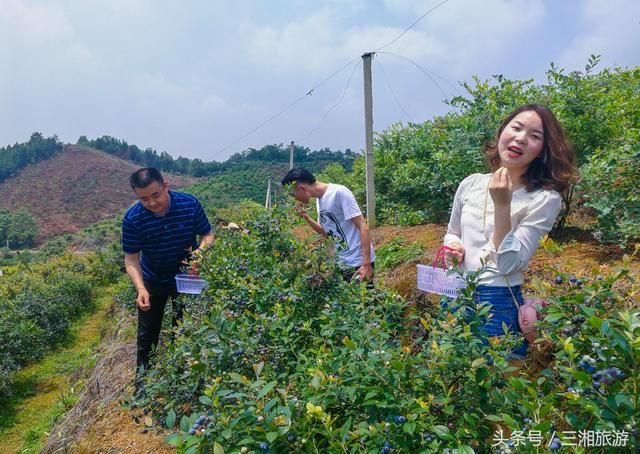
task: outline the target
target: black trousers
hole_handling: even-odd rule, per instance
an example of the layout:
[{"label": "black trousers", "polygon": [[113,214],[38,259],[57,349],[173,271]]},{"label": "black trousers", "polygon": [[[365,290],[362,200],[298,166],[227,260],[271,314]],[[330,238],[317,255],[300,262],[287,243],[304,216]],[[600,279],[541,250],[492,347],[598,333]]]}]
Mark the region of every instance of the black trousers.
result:
[{"label": "black trousers", "polygon": [[[351,282],[353,275],[360,267],[350,267],[348,268],[344,268],[342,271],[342,276],[345,281],[350,282]],[[371,262],[372,272],[372,276],[371,280],[367,283],[367,288],[370,289],[374,288],[373,280],[375,276],[375,262]]]},{"label": "black trousers", "polygon": [[158,284],[145,282],[145,286],[150,295],[150,301],[151,307],[148,311],[144,311],[138,308],[137,343],[137,348],[136,375],[139,376],[143,370],[148,369],[150,352],[157,346],[161,329],[166,303],[170,297],[172,301],[173,313],[172,322],[174,327],[177,326],[178,320],[182,319],[182,308],[177,301],[177,291],[175,281],[174,282],[165,284]]}]

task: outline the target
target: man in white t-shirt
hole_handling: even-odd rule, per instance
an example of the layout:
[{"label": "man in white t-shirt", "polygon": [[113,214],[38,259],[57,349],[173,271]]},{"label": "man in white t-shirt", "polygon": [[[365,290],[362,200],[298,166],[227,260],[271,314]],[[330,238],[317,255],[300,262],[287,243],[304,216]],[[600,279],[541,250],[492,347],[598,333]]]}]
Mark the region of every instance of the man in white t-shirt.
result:
[{"label": "man in white t-shirt", "polygon": [[[370,237],[369,229],[356,200],[352,192],[345,186],[317,181],[313,174],[304,168],[297,167],[290,170],[281,182],[283,186],[291,186],[293,195],[300,203],[296,208],[298,212],[316,232],[333,238],[337,255],[345,269],[345,278],[351,279],[357,277],[361,280],[372,281],[375,256],[375,252]],[[312,219],[304,209],[309,202],[311,198],[316,198],[319,217],[318,221]]]}]

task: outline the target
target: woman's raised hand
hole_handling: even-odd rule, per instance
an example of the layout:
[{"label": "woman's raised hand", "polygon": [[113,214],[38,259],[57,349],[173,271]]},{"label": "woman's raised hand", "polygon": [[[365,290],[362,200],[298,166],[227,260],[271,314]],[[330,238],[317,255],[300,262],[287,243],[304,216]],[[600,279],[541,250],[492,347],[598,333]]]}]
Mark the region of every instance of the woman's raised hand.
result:
[{"label": "woman's raised hand", "polygon": [[494,204],[494,206],[510,206],[513,192],[513,184],[507,169],[505,167],[501,167],[493,174],[488,189]]}]

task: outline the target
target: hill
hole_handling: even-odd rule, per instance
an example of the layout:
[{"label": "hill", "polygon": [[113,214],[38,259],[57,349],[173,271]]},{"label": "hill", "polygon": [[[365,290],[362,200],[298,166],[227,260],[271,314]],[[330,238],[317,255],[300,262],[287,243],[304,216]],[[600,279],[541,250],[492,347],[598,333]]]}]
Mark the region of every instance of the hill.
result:
[{"label": "hill", "polygon": [[[72,233],[101,220],[112,217],[119,213],[135,200],[127,183],[128,176],[141,166],[93,149],[75,145],[65,145],[63,149],[50,158],[24,167],[17,173],[0,184],[0,209],[15,210],[22,207],[27,208],[39,223],[39,241],[63,234]],[[195,183],[195,178],[168,175],[168,179],[172,187],[179,187]]]}]

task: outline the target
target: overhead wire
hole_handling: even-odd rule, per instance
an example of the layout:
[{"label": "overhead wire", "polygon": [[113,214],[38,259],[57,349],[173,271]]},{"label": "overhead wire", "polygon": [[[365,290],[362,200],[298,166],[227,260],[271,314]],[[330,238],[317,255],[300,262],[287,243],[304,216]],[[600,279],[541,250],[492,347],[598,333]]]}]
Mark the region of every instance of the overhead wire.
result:
[{"label": "overhead wire", "polygon": [[309,96],[312,96],[317,89],[329,80],[334,77],[354,62],[359,61],[360,57],[358,57],[349,61],[334,72],[315,85],[303,95],[288,104],[276,113],[247,132],[237,139],[233,141],[216,152],[212,157],[213,158],[217,156],[231,147],[241,141],[269,123],[274,120]]},{"label": "overhead wire", "polygon": [[451,81],[444,77],[424,67],[408,57],[400,54],[389,52],[379,52],[379,54],[385,54],[394,56],[403,59],[407,61],[419,69],[424,75],[428,77],[431,82],[435,85],[446,98],[450,97],[442,88],[430,73],[432,73],[436,76],[445,81],[450,86],[460,95],[461,94],[457,87],[451,83]]},{"label": "overhead wire", "polygon": [[340,97],[337,102],[330,107],[325,113],[319,125],[313,129],[303,138],[297,140],[296,142],[307,139],[314,133],[318,130],[322,128],[328,116],[343,100],[347,92],[356,69],[360,63],[359,59],[354,65],[351,72],[349,77]]},{"label": "overhead wire", "polygon": [[398,106],[411,122],[413,122],[412,118],[404,108],[400,102],[394,90],[393,89],[384,69],[377,59],[374,60],[374,61],[381,71],[389,89],[393,96]]},{"label": "overhead wire", "polygon": [[[325,83],[353,63],[360,60],[360,56],[346,63],[314,86],[303,95],[293,101],[285,106],[276,113],[260,123],[235,140],[231,142],[213,154],[212,158],[216,157],[233,146],[271,122],[308,97],[313,95],[316,90]],[[376,53],[382,49],[391,46],[428,15],[448,2],[448,0],[443,0],[422,15],[391,41],[375,49],[372,53]],[[447,96],[438,83],[419,65],[406,57],[396,54],[383,52],[405,58],[420,69],[438,87],[445,97]],[[309,133],[309,135],[322,126],[328,114],[335,107],[332,107],[325,115],[320,126]],[[350,81],[355,70],[355,65],[349,80]],[[345,93],[336,105],[340,103]]]},{"label": "overhead wire", "polygon": [[448,0],[444,0],[436,5],[426,12],[415,21],[402,32],[398,36],[388,43],[375,49],[373,52],[376,52],[380,50],[390,46],[399,40],[403,36],[412,28],[416,25],[430,13],[443,5],[448,2]]}]

